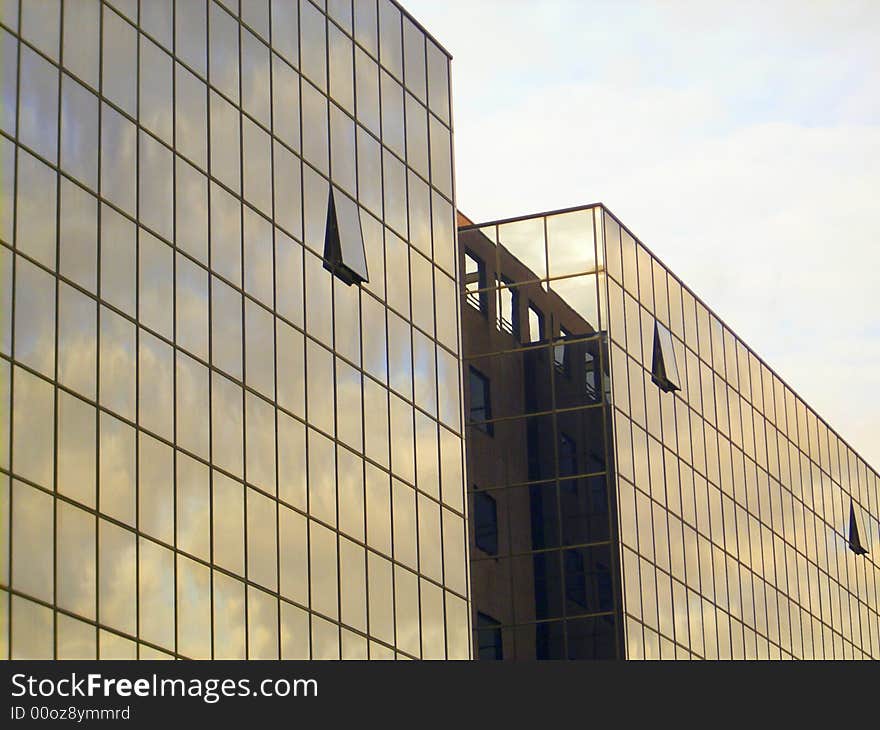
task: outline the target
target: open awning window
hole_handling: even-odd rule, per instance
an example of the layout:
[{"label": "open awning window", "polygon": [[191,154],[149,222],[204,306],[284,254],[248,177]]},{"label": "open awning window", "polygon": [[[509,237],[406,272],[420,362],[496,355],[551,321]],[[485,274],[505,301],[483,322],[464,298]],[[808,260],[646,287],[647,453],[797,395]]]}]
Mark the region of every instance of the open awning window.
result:
[{"label": "open awning window", "polygon": [[330,186],[324,253],[324,267],[349,285],[368,282],[369,280],[359,209],[354,200]]},{"label": "open awning window", "polygon": [[659,322],[655,322],[652,370],[652,381],[666,392],[680,390],[680,378],[675,357],[671,332]]},{"label": "open awning window", "polygon": [[867,537],[859,510],[851,499],[850,512],[849,537],[848,538],[849,547],[856,555],[866,555],[868,551],[863,541],[867,541]]}]

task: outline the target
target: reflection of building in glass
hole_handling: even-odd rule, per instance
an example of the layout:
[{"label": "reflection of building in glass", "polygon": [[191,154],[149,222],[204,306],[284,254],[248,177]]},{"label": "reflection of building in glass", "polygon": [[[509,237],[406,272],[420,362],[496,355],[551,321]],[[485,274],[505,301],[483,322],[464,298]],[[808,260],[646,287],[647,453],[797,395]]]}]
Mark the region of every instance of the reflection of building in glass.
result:
[{"label": "reflection of building in glass", "polygon": [[462,336],[465,367],[481,376],[464,380],[467,424],[474,652],[478,658],[880,658],[880,532],[880,477],[602,206],[596,206],[476,226],[459,216],[462,283]]},{"label": "reflection of building in glass", "polygon": [[470,648],[463,482],[448,55],[391,0],[220,2],[213,0],[123,1],[25,2],[0,5],[2,58],[0,308],[0,655],[16,657],[469,657]]}]

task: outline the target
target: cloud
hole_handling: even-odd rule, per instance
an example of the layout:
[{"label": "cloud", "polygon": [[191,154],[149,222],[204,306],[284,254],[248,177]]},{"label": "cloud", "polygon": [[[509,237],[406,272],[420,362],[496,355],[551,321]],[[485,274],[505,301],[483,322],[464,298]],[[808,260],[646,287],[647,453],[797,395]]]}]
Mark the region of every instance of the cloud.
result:
[{"label": "cloud", "polygon": [[460,208],[476,222],[602,200],[872,465],[880,464],[876,365],[880,351],[876,283],[880,229],[872,193],[880,188],[880,55],[875,40],[880,29],[880,6],[867,2],[822,3],[748,2],[730,6],[700,3],[452,2],[441,6],[422,0],[409,0],[407,6],[453,54],[457,198]]}]

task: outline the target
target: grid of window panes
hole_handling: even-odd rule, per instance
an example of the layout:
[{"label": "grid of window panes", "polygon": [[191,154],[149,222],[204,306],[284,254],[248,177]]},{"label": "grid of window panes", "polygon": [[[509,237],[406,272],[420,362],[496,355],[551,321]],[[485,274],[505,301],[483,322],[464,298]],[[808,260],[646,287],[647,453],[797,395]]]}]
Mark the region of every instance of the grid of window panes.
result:
[{"label": "grid of window panes", "polygon": [[594,210],[589,209],[500,223],[460,228],[462,339],[464,366],[474,655],[481,659],[589,659],[619,657],[619,603],[616,599],[617,552],[613,540],[605,435],[608,416],[606,390],[607,343],[600,327],[597,283],[604,279],[601,259],[596,256]]},{"label": "grid of window panes", "polygon": [[[2,126],[0,437],[0,589],[0,655],[15,657],[468,658],[470,642],[463,484],[448,56],[396,4],[374,0],[176,0],[4,0],[0,6],[3,93]],[[322,267],[329,181],[359,203],[371,281],[363,287],[345,285]]]},{"label": "grid of window panes", "polygon": [[[605,230],[609,321],[627,654],[631,658],[859,658],[880,656],[878,503],[880,496],[878,476],[828,426],[615,219],[605,213]],[[655,319],[671,330],[681,389],[667,394],[651,381]],[[870,553],[859,557],[847,548],[851,499],[868,532],[862,539]]]}]

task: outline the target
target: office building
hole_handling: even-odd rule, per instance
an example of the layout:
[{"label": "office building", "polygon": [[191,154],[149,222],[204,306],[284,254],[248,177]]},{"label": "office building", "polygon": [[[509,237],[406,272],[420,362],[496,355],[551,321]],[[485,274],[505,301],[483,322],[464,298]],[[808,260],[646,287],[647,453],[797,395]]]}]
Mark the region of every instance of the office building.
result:
[{"label": "office building", "polygon": [[15,658],[470,658],[470,638],[464,492],[449,55],[391,0],[47,0],[0,3],[2,62],[0,285],[0,655]]},{"label": "office building", "polygon": [[474,645],[478,659],[647,659],[880,658],[880,533],[880,477],[842,438],[602,205],[481,224],[459,217],[459,236]]}]

